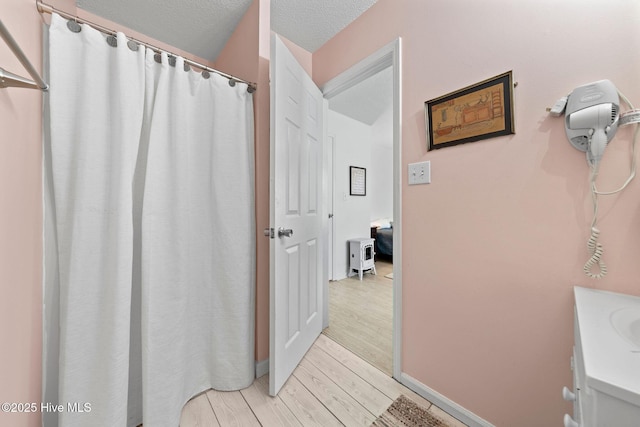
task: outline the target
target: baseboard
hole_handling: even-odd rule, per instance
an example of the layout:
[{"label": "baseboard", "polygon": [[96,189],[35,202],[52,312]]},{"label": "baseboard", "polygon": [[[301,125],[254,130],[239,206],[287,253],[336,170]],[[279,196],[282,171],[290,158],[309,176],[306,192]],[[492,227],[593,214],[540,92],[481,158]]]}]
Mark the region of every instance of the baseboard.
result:
[{"label": "baseboard", "polygon": [[414,391],[437,406],[441,409],[470,427],[496,427],[487,421],[435,391],[405,373],[401,373],[400,382],[408,388]]},{"label": "baseboard", "polygon": [[269,372],[269,359],[267,359],[260,361],[256,361],[255,366],[256,378],[259,378],[265,375]]}]

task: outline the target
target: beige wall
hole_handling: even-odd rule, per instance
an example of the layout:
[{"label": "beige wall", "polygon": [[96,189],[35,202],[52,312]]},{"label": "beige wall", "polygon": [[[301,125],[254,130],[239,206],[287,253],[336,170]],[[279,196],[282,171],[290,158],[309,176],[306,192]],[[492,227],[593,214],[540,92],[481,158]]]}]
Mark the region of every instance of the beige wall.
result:
[{"label": "beige wall", "polygon": [[[635,180],[623,194],[602,199],[600,227],[610,275],[597,282],[582,275],[591,216],[586,156],[570,146],[564,134],[563,120],[548,117],[544,109],[578,85],[608,77],[631,99],[640,104],[640,57],[629,53],[640,51],[640,3],[634,0],[590,1],[579,0],[492,1],[432,0],[379,0],[370,10],[313,54],[314,80],[320,85],[396,38],[402,36],[403,98],[402,108],[403,312],[402,370],[409,375],[497,426],[548,426],[561,424],[562,415],[572,409],[559,395],[563,385],[571,386],[570,358],[572,345],[572,286],[580,285],[640,295],[640,181]],[[429,152],[425,141],[424,102],[508,70],[514,72],[516,134]],[[622,129],[605,153],[599,180],[602,189],[612,189],[624,181],[628,172],[630,129]],[[432,162],[432,185],[407,186],[406,164],[424,160]]]}]

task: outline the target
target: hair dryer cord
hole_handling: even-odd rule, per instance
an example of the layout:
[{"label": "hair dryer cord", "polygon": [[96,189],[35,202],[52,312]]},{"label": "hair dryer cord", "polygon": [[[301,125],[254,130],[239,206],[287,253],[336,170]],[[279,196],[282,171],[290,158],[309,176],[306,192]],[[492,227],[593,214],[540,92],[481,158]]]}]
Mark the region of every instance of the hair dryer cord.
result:
[{"label": "hair dryer cord", "polygon": [[[587,244],[588,249],[591,256],[585,264],[583,268],[585,274],[594,279],[599,279],[603,277],[607,274],[607,269],[602,257],[604,250],[602,244],[598,243],[598,239],[600,231],[596,228],[592,227],[590,237]],[[599,272],[597,273],[592,273],[592,267],[598,264]]]}]

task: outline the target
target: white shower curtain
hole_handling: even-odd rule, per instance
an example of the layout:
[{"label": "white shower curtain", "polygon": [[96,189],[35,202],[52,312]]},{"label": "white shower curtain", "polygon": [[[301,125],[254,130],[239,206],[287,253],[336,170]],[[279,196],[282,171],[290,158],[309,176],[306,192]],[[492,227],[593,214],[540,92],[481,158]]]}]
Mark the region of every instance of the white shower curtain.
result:
[{"label": "white shower curtain", "polygon": [[85,25],[80,33],[70,32],[65,20],[54,14],[50,30],[50,147],[45,147],[49,198],[47,214],[48,238],[45,253],[45,376],[44,399],[65,405],[90,403],[90,412],[63,411],[58,418],[47,414],[45,426],[132,426],[144,421],[145,427],[178,426],[181,408],[190,397],[209,388],[228,390],[244,388],[253,382],[255,241],[253,173],[253,100],[243,83],[231,88],[226,78],[213,74],[208,79],[193,71],[185,71],[181,57],[172,66],[164,52],[158,65],[153,52],[141,46],[131,51],[123,34],[117,35],[117,47],[109,46],[104,35]]}]

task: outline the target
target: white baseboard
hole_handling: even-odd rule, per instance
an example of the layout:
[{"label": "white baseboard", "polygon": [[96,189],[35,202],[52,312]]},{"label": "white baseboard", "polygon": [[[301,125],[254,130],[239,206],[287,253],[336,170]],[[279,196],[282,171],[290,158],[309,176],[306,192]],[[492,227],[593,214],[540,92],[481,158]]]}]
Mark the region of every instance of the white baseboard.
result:
[{"label": "white baseboard", "polygon": [[265,375],[269,372],[269,359],[267,359],[260,361],[256,361],[255,366],[256,378],[259,378]]},{"label": "white baseboard", "polygon": [[470,427],[496,427],[487,421],[435,391],[405,373],[401,373],[400,382],[407,387],[431,402],[441,409]]}]

